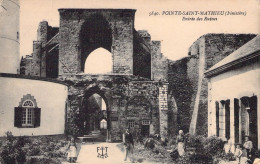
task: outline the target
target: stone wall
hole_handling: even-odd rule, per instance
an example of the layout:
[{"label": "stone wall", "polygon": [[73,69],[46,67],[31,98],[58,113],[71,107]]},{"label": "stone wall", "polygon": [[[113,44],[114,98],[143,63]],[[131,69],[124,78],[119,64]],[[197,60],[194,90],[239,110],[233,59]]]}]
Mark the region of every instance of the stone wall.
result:
[{"label": "stone wall", "polygon": [[[122,133],[128,125],[128,120],[136,120],[136,126],[133,130],[135,135],[141,131],[140,127],[142,119],[146,119],[150,120],[150,134],[167,134],[167,129],[164,128],[167,124],[168,117],[167,112],[167,102],[162,114],[159,116],[159,87],[164,86],[165,90],[164,94],[167,95],[167,84],[165,84],[153,81],[147,81],[146,79],[134,76],[125,76],[107,75],[101,76],[78,75],[74,76],[61,76],[60,79],[70,85],[69,90],[69,103],[67,117],[67,124],[66,131],[70,134],[82,134],[83,119],[82,108],[81,104],[84,99],[96,93],[100,95],[105,101],[109,112],[108,121],[110,132],[111,140],[121,140]],[[133,112],[137,114],[137,115],[128,114]],[[149,114],[145,116],[140,113]],[[149,112],[140,112],[146,110]]]},{"label": "stone wall", "polygon": [[33,64],[32,68],[33,70],[29,72],[33,72],[32,73],[31,75],[36,76],[40,76],[41,72],[41,42],[39,41],[33,41],[33,54],[32,52],[33,57],[33,61],[32,65]]},{"label": "stone wall", "polygon": [[188,78],[188,72],[187,74],[188,67],[187,63],[188,64],[192,59],[194,62],[194,59],[190,57],[186,57],[184,58],[174,62],[170,61],[169,66],[168,80],[169,84],[169,92],[171,92],[176,101],[176,105],[178,109],[177,118],[177,129],[182,129],[186,134],[189,130],[189,127],[191,119],[191,106],[192,98],[194,91],[190,88],[192,88],[192,84],[191,79]]},{"label": "stone wall", "polygon": [[134,22],[135,10],[125,9],[60,9],[60,27],[50,27],[46,21],[40,22],[37,32],[37,41],[33,41],[33,62],[30,71],[32,75],[36,76],[56,78],[60,75],[83,73],[86,59],[91,52],[101,47],[111,52],[113,63],[113,74],[120,74],[140,76],[157,81],[160,80],[167,80],[167,60],[161,53],[161,41],[151,41],[151,35],[145,30],[134,31]]},{"label": "stone wall", "polygon": [[[201,37],[191,45],[188,53],[188,57],[182,59],[175,62],[170,62],[169,65],[168,82],[169,80],[169,89],[173,94],[176,100],[177,105],[178,109],[178,126],[186,132],[201,134],[207,134],[207,112],[208,82],[204,77],[203,73],[212,66],[227,56],[247,42],[252,39],[256,35],[248,34],[206,34]],[[190,121],[182,122],[183,119],[191,120]]]},{"label": "stone wall", "polygon": [[146,31],[145,30],[141,30],[139,31],[135,31],[134,36],[134,45],[133,64],[133,73],[135,76],[139,76],[151,79],[151,38],[150,34]]},{"label": "stone wall", "polygon": [[[46,67],[49,65],[53,65],[53,62],[49,62],[49,60],[54,60],[50,58],[50,54],[48,54],[52,47],[54,43],[57,44],[58,42],[58,35],[59,28],[49,26],[47,21],[39,22],[39,26],[37,32],[37,41],[33,41],[33,45],[32,62],[26,63],[26,70],[24,70],[28,73],[26,75],[38,76],[45,77],[54,77],[52,76],[48,76],[46,72],[51,69]],[[52,55],[55,61],[57,58],[58,53],[56,51],[56,55]],[[54,63],[58,68],[58,62]]]},{"label": "stone wall", "polygon": [[167,75],[168,69],[167,64],[168,66],[168,61],[166,57],[161,53],[161,42],[159,41],[152,41],[151,44],[151,79],[154,80],[167,80]]}]

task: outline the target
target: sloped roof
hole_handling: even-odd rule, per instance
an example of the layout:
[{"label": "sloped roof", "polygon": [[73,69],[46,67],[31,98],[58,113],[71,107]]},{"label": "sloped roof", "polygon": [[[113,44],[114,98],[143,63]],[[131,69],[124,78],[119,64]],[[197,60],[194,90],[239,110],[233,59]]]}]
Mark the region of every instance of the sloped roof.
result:
[{"label": "sloped roof", "polygon": [[250,59],[259,55],[259,52],[258,54],[254,54],[259,51],[260,51],[260,35],[257,35],[257,36],[238,49],[213,66],[207,71],[205,73],[206,76],[210,75],[215,74],[226,69],[239,63],[248,59]]}]

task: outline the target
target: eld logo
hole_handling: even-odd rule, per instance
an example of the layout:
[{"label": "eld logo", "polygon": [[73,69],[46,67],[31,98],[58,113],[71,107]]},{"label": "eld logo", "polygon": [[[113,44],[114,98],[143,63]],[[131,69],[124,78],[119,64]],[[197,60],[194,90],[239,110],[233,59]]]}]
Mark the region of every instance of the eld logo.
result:
[{"label": "eld logo", "polygon": [[97,151],[98,155],[97,156],[98,158],[102,158],[103,159],[108,157],[107,151],[108,149],[108,147],[102,147],[104,146],[100,147],[97,147]]}]

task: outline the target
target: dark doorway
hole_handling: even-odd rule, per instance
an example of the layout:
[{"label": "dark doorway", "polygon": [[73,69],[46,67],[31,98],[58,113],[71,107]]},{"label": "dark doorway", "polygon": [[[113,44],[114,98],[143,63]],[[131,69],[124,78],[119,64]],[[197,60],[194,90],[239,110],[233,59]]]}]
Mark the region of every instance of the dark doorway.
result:
[{"label": "dark doorway", "polygon": [[149,136],[150,132],[149,133],[150,126],[148,125],[142,125],[141,130],[141,135],[144,136]]}]

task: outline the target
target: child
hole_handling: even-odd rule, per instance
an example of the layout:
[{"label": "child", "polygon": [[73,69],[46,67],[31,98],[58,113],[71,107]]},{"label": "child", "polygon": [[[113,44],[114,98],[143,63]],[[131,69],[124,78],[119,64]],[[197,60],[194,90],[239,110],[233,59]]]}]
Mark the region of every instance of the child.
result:
[{"label": "child", "polygon": [[71,164],[71,162],[75,163],[76,162],[77,154],[76,149],[77,151],[76,144],[74,138],[71,138],[71,141],[69,142],[68,151],[68,157]]},{"label": "child", "polygon": [[243,153],[241,149],[239,144],[238,143],[235,151],[235,154],[234,154],[236,158],[239,162],[239,164],[240,164],[242,153]]}]

